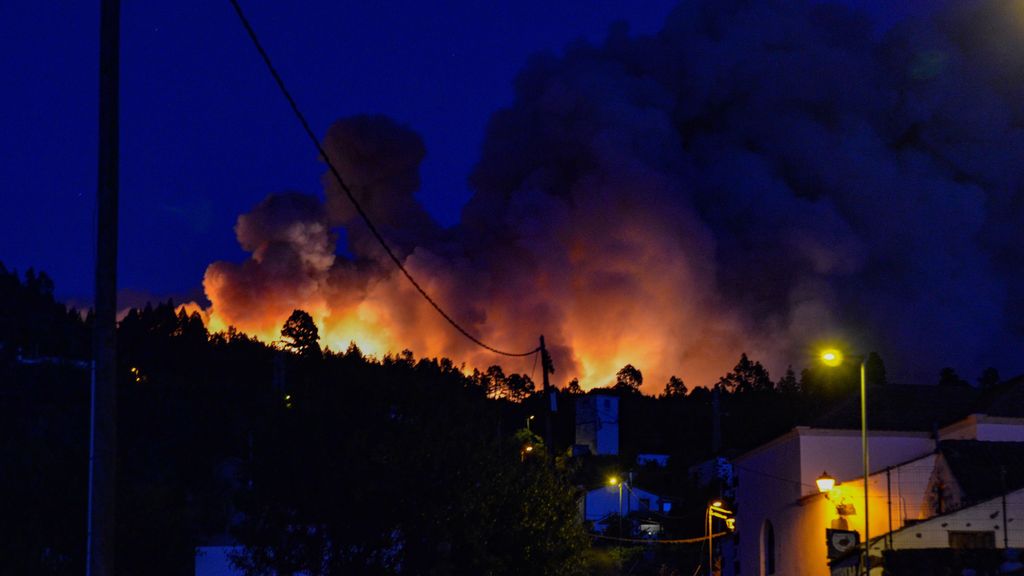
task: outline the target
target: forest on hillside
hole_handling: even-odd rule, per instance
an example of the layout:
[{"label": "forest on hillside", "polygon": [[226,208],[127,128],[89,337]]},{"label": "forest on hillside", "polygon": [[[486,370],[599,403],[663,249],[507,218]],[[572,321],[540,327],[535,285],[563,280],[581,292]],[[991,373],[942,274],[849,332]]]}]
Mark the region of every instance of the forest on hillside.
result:
[{"label": "forest on hillside", "polygon": [[[233,330],[209,334],[200,316],[167,302],[128,311],[118,325],[118,568],[123,575],[191,574],[196,546],[236,541],[246,548],[236,561],[250,574],[603,574],[629,563],[637,573],[667,573],[691,564],[698,551],[692,546],[618,548],[592,538],[577,517],[577,498],[612,473],[634,472],[637,481],[681,501],[668,536],[700,536],[703,508],[717,487],[696,488],[687,468],[712,456],[737,454],[841,405],[857,387],[855,372],[789,371],[776,381],[759,362],[741,354],[735,368],[718,381],[691,386],[674,376],[658,396],[642,395],[643,372],[627,364],[604,389],[587,391],[554,367],[558,411],[550,414],[553,434],[545,440],[542,425],[530,428],[529,417],[545,418],[548,402],[529,374],[506,374],[499,365],[472,371],[448,358],[418,358],[408,350],[378,358],[364,355],[354,343],[344,351],[321,350],[310,315],[298,310],[282,327],[282,341],[272,346]],[[52,281],[42,272],[21,275],[0,266],[0,441],[6,460],[0,478],[4,519],[0,526],[1,574],[79,574],[84,567],[88,452],[90,316],[56,301]],[[616,394],[621,400],[619,457],[573,458],[575,400],[589,393]],[[637,453],[668,453],[669,465],[663,470],[635,466]],[[868,362],[871,385],[886,386],[883,360],[874,354]],[[950,369],[942,374],[944,386],[967,387]],[[993,369],[978,384],[990,388],[1000,379]]]}]

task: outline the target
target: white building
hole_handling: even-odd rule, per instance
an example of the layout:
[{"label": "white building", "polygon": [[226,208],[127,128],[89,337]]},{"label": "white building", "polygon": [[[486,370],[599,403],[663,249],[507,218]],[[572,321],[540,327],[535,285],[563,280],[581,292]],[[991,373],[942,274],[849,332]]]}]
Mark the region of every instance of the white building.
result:
[{"label": "white building", "polygon": [[[735,459],[737,529],[733,557],[723,563],[723,573],[744,576],[829,576],[825,529],[846,527],[864,537],[864,503],[860,431],[800,427]],[[964,463],[997,445],[1024,454],[1024,419],[972,415],[938,430],[938,440],[971,440],[977,442],[938,444],[930,432],[870,430],[869,447],[871,471],[869,488],[871,551],[880,564],[884,547],[940,544],[947,547],[968,536],[954,534],[962,519],[993,513],[977,497],[985,493],[992,497],[991,463],[987,472],[966,470]],[[815,481],[824,471],[841,482],[829,495],[819,493]],[[954,512],[960,516],[942,521],[929,538],[915,536],[938,516]],[[1010,527],[1010,547],[1024,545],[1024,521]],[[1015,492],[1011,499],[1016,517],[1024,519],[1021,499]],[[960,457],[947,458],[958,450],[970,454]],[[976,478],[988,474],[980,490]],[[957,466],[967,471],[956,474]],[[882,574],[877,567],[871,574]],[[1019,488],[1024,478],[1016,479]]]},{"label": "white building", "polygon": [[[644,517],[650,516],[655,520],[645,523],[650,526],[658,524],[658,528],[647,528],[648,536],[660,531],[660,524],[656,522],[657,515],[666,515],[671,512],[672,503],[669,499],[636,487],[631,486],[624,482],[621,485],[621,509],[620,505],[620,484],[608,485],[588,491],[581,501],[581,512],[584,520],[594,523],[594,529],[602,532],[609,527],[602,522],[618,515],[620,510],[623,518],[634,516]],[[641,527],[646,524],[640,522]]]},{"label": "white building", "polygon": [[196,548],[196,554],[194,566],[194,576],[242,576],[243,572],[234,566],[231,562],[231,555],[241,553],[241,546],[221,545],[219,546],[201,546]]},{"label": "white building", "polygon": [[575,444],[587,446],[593,455],[617,455],[619,451],[619,399],[616,395],[597,393],[591,393],[576,399],[575,410],[576,421],[575,432]]}]

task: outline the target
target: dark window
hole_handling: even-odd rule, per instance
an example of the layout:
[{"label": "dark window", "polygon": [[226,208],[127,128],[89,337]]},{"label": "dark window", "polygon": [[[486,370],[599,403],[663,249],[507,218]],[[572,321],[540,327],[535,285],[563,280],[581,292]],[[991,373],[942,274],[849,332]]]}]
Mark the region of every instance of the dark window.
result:
[{"label": "dark window", "polygon": [[950,548],[957,549],[991,549],[995,548],[995,535],[994,531],[949,531],[948,534]]},{"label": "dark window", "polygon": [[763,574],[768,575],[775,574],[775,537],[772,523],[766,519],[763,529],[763,548],[762,552],[763,562]]}]

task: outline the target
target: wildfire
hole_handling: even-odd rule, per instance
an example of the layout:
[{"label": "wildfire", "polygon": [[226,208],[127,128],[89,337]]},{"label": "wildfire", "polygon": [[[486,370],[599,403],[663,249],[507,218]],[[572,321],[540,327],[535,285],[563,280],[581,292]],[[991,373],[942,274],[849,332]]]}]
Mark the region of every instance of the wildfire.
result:
[{"label": "wildfire", "polygon": [[[764,26],[774,13],[755,3],[705,2],[675,13],[658,36],[637,41],[626,36],[531,62],[517,81],[515,99],[489,121],[478,163],[468,178],[473,194],[453,228],[437,226],[419,202],[420,166],[427,148],[414,131],[380,115],[345,118],[328,128],[323,150],[400,261],[436,301],[470,333],[497,348],[518,352],[533,349],[543,333],[556,368],[556,386],[577,377],[583,386],[606,386],[627,362],[643,371],[645,392],[658,393],[672,374],[691,387],[713,385],[745,352],[779,375],[789,363],[800,364],[806,344],[845,332],[886,354],[890,375],[925,366],[967,365],[1020,356],[1019,300],[1008,297],[1019,284],[1021,174],[1005,167],[1019,165],[1019,91],[1020,33],[1005,16],[1002,2],[932,25],[895,29],[882,46],[869,39],[862,21],[790,6],[778,9],[785,26]],[[327,346],[343,351],[351,340],[371,355],[410,349],[419,357],[449,356],[457,365],[531,373],[534,358],[509,359],[481,349],[453,330],[396,270],[332,176],[325,174],[323,196],[274,193],[238,220],[235,230],[248,261],[211,263],[204,278],[211,330],[232,326],[272,342],[294,308],[311,313]],[[986,42],[960,42],[986,30]],[[338,250],[339,229],[345,229],[345,249]],[[936,46],[949,53],[936,60]]]}]

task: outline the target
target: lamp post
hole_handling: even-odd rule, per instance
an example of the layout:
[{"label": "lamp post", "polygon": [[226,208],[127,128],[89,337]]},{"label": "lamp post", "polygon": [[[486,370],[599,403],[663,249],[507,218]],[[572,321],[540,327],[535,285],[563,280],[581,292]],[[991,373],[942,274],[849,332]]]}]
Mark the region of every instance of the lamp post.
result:
[{"label": "lamp post", "polygon": [[713,526],[713,518],[719,518],[724,520],[731,531],[733,527],[732,511],[725,509],[722,500],[714,500],[708,506],[706,515],[707,519],[708,547],[708,575],[710,576],[713,572],[713,537],[714,533]]},{"label": "lamp post", "polygon": [[[864,529],[863,558],[864,574],[870,576],[869,557],[870,530],[869,525],[869,502],[868,498],[869,482],[869,465],[867,431],[865,358],[861,355],[859,368],[860,378],[861,435],[863,472],[864,504]],[[820,359],[827,367],[835,367],[841,365],[843,361],[843,354],[838,350],[830,349],[822,352]]]},{"label": "lamp post", "polygon": [[622,481],[616,477],[612,476],[614,477],[609,478],[609,486],[618,486],[618,518],[619,528],[618,526],[619,537],[623,536],[622,535]]}]

